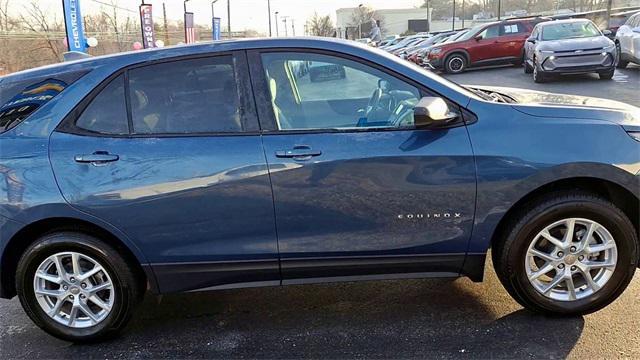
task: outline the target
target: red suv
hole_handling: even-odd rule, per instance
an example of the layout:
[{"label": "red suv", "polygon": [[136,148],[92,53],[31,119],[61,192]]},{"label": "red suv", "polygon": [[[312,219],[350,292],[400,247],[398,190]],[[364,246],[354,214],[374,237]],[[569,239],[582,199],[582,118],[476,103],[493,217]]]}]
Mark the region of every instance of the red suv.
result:
[{"label": "red suv", "polygon": [[540,18],[527,18],[480,24],[473,27],[463,36],[455,42],[437,45],[432,47],[425,59],[425,64],[435,69],[441,69],[448,73],[461,73],[468,67],[512,63],[518,65],[522,64],[524,42],[529,36],[534,26],[538,23],[547,20]]}]

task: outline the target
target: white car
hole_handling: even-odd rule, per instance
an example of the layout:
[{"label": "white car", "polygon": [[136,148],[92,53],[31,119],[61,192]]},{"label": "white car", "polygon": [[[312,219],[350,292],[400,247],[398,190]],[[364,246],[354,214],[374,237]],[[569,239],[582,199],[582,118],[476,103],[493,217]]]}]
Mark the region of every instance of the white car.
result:
[{"label": "white car", "polygon": [[626,68],[629,62],[640,64],[640,12],[639,12],[629,17],[625,24],[621,26],[617,31],[615,40],[617,48],[619,61],[617,67],[620,68]]}]

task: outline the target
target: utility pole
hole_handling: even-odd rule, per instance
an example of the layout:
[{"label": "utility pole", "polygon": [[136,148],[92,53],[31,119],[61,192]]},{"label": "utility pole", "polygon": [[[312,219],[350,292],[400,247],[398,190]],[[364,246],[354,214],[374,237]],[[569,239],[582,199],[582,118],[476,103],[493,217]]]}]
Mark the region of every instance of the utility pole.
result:
[{"label": "utility pole", "polygon": [[162,5],[163,7],[163,18],[164,32],[165,45],[169,46],[169,41],[168,24],[166,11],[166,7],[164,1]]},{"label": "utility pole", "polygon": [[231,38],[231,12],[230,1],[232,0],[228,0],[227,3],[228,28],[228,36],[230,40]]},{"label": "utility pole", "polygon": [[267,0],[268,10],[268,17],[269,33],[269,37],[272,37],[272,30],[271,13],[270,0]]},{"label": "utility pole", "polygon": [[501,0],[498,0],[498,12],[497,19],[500,20],[501,18]]},{"label": "utility pole", "polygon": [[609,29],[610,27],[610,20],[612,5],[612,1],[614,0],[608,0],[607,2],[606,21],[607,27],[605,28]]},{"label": "utility pole", "polygon": [[295,31],[294,20],[292,17],[291,22],[292,32],[292,36],[296,37],[295,36]]},{"label": "utility pole", "polygon": [[276,33],[276,37],[279,37],[279,33],[278,16],[279,12],[277,10],[275,13],[275,21]]},{"label": "utility pole", "polygon": [[465,25],[464,23],[465,19],[465,0],[462,0],[462,29],[464,29]]}]

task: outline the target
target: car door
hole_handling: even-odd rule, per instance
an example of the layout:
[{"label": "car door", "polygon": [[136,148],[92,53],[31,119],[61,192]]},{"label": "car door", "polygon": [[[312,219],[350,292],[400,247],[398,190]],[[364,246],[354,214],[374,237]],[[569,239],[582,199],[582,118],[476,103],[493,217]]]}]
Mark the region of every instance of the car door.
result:
[{"label": "car door", "polygon": [[524,43],[528,35],[526,28],[522,23],[514,22],[500,25],[500,35],[497,40],[498,41],[496,50],[500,56],[495,56],[508,61],[521,58],[523,54],[523,49]]},{"label": "car door", "polygon": [[483,30],[474,37],[476,43],[472,43],[467,49],[470,55],[471,63],[484,62],[490,61],[493,59],[504,56],[504,49],[498,46],[499,42],[500,29],[500,25],[491,25]]},{"label": "car door", "polygon": [[[361,59],[354,60],[331,52],[293,51],[250,52],[251,73],[264,135],[263,139],[273,190],[283,283],[293,283],[316,278],[362,276],[382,276],[393,273],[423,273],[457,274],[462,264],[471,232],[475,197],[475,173],[473,156],[465,125],[443,130],[416,129],[413,125],[413,108],[421,96],[431,94],[418,84]],[[298,62],[318,62],[335,67],[326,73],[343,74],[312,82],[308,75],[296,76],[291,70]]]},{"label": "car door", "polygon": [[118,72],[91,93],[52,135],[50,149],[51,163],[62,194],[71,205],[118,227],[142,250],[156,275],[161,292],[201,289],[245,282],[279,283],[278,259],[271,188],[248,78],[245,53],[238,53],[147,63]]}]

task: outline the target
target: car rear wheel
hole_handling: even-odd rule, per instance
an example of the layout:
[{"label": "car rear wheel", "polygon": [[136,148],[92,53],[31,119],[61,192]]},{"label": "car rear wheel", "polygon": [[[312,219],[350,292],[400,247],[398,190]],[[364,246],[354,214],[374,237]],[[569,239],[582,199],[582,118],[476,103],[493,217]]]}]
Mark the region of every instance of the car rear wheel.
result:
[{"label": "car rear wheel", "polygon": [[453,74],[461,73],[465,70],[467,66],[467,62],[466,57],[462,54],[457,53],[448,56],[445,61],[445,72]]},{"label": "car rear wheel", "polygon": [[494,264],[500,280],[510,294],[522,305],[531,310],[549,314],[572,315],[586,314],[599,310],[614,301],[625,289],[633,277],[638,261],[638,247],[636,231],[627,216],[611,202],[597,196],[576,191],[569,193],[554,193],[535,202],[513,219],[502,242],[496,244],[492,253]]},{"label": "car rear wheel", "polygon": [[52,335],[64,340],[76,342],[94,341],[115,335],[126,325],[135,306],[140,300],[142,292],[134,273],[119,253],[102,241],[84,234],[72,232],[59,232],[47,235],[41,238],[28,248],[19,261],[16,277],[16,287],[20,301],[27,314],[35,324]]}]

